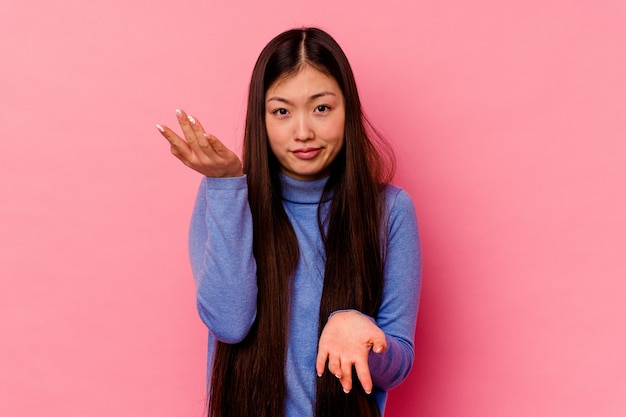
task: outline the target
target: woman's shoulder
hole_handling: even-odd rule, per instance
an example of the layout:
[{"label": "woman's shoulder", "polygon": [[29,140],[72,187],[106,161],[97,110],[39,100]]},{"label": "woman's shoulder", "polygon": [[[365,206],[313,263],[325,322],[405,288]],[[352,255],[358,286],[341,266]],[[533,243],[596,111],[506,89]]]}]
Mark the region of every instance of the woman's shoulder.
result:
[{"label": "woman's shoulder", "polygon": [[411,196],[402,188],[392,184],[385,185],[385,224],[390,234],[394,235],[399,232],[404,236],[414,236],[409,239],[416,239],[417,233],[417,213]]},{"label": "woman's shoulder", "polygon": [[402,188],[392,183],[386,184],[384,189],[385,201],[388,210],[392,211],[402,211],[409,210],[414,211],[414,205],[412,200],[409,194]]}]

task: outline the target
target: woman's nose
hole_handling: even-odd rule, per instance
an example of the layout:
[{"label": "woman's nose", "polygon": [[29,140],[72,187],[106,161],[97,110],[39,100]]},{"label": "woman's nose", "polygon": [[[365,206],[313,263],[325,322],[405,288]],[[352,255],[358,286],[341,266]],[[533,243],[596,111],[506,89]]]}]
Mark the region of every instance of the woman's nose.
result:
[{"label": "woman's nose", "polygon": [[295,139],[301,141],[306,141],[314,138],[314,133],[312,128],[310,122],[306,116],[301,116],[297,119],[296,124]]}]

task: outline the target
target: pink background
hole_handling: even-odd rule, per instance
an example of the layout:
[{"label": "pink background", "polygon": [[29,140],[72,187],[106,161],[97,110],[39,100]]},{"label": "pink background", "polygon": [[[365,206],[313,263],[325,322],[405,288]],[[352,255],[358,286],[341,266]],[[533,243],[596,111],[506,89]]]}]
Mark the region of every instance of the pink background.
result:
[{"label": "pink background", "polygon": [[299,3],[243,1],[2,0],[0,7],[0,198],[0,416],[200,416],[204,396],[206,331],[197,316],[185,242],[198,176],[175,161],[153,124],[174,124],[174,108],[184,107],[227,144],[239,151],[247,83],[254,62],[263,45],[278,32],[294,26],[318,25],[335,35],[353,64],[368,115],[391,140],[400,158],[397,182],[410,192],[418,210],[424,254],[424,282],[414,369],[406,384],[391,392],[388,417],[615,416],[626,414],[626,4],[623,0],[317,1]]}]

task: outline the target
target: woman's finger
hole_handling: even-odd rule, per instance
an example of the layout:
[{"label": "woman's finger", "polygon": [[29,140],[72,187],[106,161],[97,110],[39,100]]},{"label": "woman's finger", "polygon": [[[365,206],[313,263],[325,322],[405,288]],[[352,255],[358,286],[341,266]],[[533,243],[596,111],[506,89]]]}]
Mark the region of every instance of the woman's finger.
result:
[{"label": "woman's finger", "polygon": [[203,127],[200,123],[194,116],[188,115],[187,118],[189,122],[190,126],[194,133],[198,147],[195,152],[201,152],[210,156],[213,152],[210,148],[209,142],[207,136]]},{"label": "woman's finger", "polygon": [[372,341],[372,350],[373,352],[378,354],[383,352],[387,350],[387,345],[386,336],[384,332],[380,331]]},{"label": "woman's finger", "polygon": [[319,377],[321,377],[325,371],[326,363],[328,356],[328,352],[324,350],[320,349],[319,348],[318,353],[316,360],[316,372]]},{"label": "woman's finger", "polygon": [[179,124],[183,132],[184,138],[191,148],[197,151],[197,142],[198,138],[194,129],[191,123],[189,116],[184,111],[180,109],[176,109],[175,113]]},{"label": "woman's finger", "polygon": [[341,370],[342,376],[340,379],[341,384],[345,393],[349,393],[352,389],[352,363],[348,361],[344,362],[341,362]]},{"label": "woman's finger", "polygon": [[329,372],[330,372],[338,378],[341,379],[343,376],[341,365],[341,363],[338,356],[336,355],[329,355],[328,360],[328,368]]},{"label": "woman's finger", "polygon": [[207,139],[209,142],[211,146],[218,156],[223,157],[227,156],[231,153],[230,149],[225,146],[219,139],[214,136],[210,134],[207,134]]},{"label": "woman's finger", "polygon": [[[200,164],[199,168],[212,166],[216,161],[217,155],[211,146],[202,126],[194,117],[189,115],[181,109],[176,109],[176,115],[189,147],[194,152],[193,159]],[[209,174],[212,172],[206,172]]]},{"label": "woman's finger", "polygon": [[355,363],[356,374],[363,389],[367,394],[370,394],[373,388],[373,383],[371,377],[367,360]]},{"label": "woman's finger", "polygon": [[157,128],[170,144],[171,153],[179,159],[185,163],[190,160],[193,156],[193,152],[189,146],[187,142],[180,138],[176,133],[166,126],[164,126],[157,124]]}]

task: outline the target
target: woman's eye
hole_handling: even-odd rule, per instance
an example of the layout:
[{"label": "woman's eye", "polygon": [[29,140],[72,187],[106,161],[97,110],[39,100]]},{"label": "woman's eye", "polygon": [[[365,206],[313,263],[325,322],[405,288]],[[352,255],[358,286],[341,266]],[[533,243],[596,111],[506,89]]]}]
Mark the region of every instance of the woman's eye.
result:
[{"label": "woman's eye", "polygon": [[278,108],[280,109],[273,110],[272,114],[273,113],[274,114],[283,116],[288,114],[288,112],[287,110],[283,108]]},{"label": "woman's eye", "polygon": [[330,108],[329,106],[325,105],[320,105],[316,107],[316,111],[319,112],[325,112],[329,110]]}]

